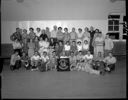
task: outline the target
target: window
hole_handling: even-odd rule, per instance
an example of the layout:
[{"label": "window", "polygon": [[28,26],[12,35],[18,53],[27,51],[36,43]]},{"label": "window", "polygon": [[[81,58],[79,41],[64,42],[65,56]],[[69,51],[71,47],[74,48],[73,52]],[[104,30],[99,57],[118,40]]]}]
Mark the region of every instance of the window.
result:
[{"label": "window", "polygon": [[111,38],[114,39],[119,39],[119,33],[120,35],[119,30],[119,25],[120,15],[109,15],[108,18],[108,32]]},{"label": "window", "polygon": [[124,21],[123,26],[123,34],[122,38],[125,39],[126,39],[126,38],[128,34],[127,35],[128,31],[128,27],[126,19],[126,16],[123,17],[123,23]]}]

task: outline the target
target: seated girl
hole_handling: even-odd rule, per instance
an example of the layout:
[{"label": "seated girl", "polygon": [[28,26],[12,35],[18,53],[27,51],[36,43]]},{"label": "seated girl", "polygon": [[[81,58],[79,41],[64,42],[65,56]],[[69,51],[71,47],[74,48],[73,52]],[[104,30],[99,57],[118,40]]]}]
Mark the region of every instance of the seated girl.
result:
[{"label": "seated girl", "polygon": [[41,66],[40,64],[39,69],[42,73],[42,71],[47,71],[46,67],[47,69],[47,64],[49,60],[49,57],[47,51],[43,51],[43,54],[41,56]]},{"label": "seated girl", "polygon": [[27,69],[29,69],[29,58],[25,52],[22,53],[21,62],[22,66],[26,68]]},{"label": "seated girl", "polygon": [[69,55],[70,65],[70,70],[72,71],[76,69],[76,57],[73,51],[72,50],[70,57]]},{"label": "seated girl", "polygon": [[38,70],[39,60],[40,62],[40,57],[38,53],[38,52],[35,51],[34,55],[31,57],[31,62],[32,70],[31,68],[32,72],[34,70]]},{"label": "seated girl", "polygon": [[115,70],[115,65],[117,60],[116,59],[110,51],[109,56],[105,57],[103,61],[104,62],[106,67],[106,71],[110,72],[114,70]]},{"label": "seated girl", "polygon": [[21,60],[19,59],[21,59],[19,55],[19,53],[16,49],[14,52],[15,53],[11,55],[10,66],[10,68],[11,70],[18,69],[21,67]]},{"label": "seated girl", "polygon": [[68,40],[64,46],[65,55],[68,56],[70,55],[70,48],[71,50],[70,42]]}]

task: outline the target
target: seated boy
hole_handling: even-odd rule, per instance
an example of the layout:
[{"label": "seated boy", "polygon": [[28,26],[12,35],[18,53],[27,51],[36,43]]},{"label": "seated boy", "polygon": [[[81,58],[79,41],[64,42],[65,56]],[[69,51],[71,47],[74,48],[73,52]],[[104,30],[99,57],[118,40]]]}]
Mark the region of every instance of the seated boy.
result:
[{"label": "seated boy", "polygon": [[72,50],[70,57],[69,55],[70,65],[70,70],[72,71],[76,69],[76,57],[73,51]]},{"label": "seated boy", "polygon": [[82,51],[79,51],[77,56],[76,57],[77,63],[76,68],[79,70],[77,71],[82,70],[83,70],[84,59],[83,58]]},{"label": "seated boy", "polygon": [[10,68],[11,70],[18,69],[21,67],[21,60],[19,59],[21,59],[19,55],[19,53],[16,49],[14,52],[15,53],[11,55],[10,66]]},{"label": "seated boy", "polygon": [[49,60],[47,64],[47,68],[45,69],[50,70],[55,70],[57,65],[57,61],[58,57],[57,58],[56,54],[54,50],[52,53],[52,55],[50,55]]},{"label": "seated boy", "polygon": [[104,75],[105,73],[105,68],[103,60],[105,58],[103,57],[101,52],[98,52],[98,53],[97,57],[94,57],[93,62],[92,64],[94,69],[97,70],[103,71],[102,72]]},{"label": "seated boy", "polygon": [[105,57],[103,61],[104,62],[106,67],[106,71],[110,72],[114,70],[115,70],[115,65],[117,60],[116,59],[111,52],[109,52],[109,56]]},{"label": "seated boy", "polygon": [[21,60],[23,68],[24,67],[27,69],[29,69],[29,58],[25,52],[23,52],[22,55]]},{"label": "seated boy", "polygon": [[43,55],[41,55],[41,66],[40,64],[39,69],[42,73],[42,71],[46,71],[47,69],[47,64],[49,60],[49,55],[48,57],[47,51],[43,51]]},{"label": "seated boy", "polygon": [[31,68],[32,72],[34,70],[38,70],[39,60],[40,62],[40,55],[39,57],[38,52],[35,51],[34,55],[31,57],[31,62],[32,70]]}]

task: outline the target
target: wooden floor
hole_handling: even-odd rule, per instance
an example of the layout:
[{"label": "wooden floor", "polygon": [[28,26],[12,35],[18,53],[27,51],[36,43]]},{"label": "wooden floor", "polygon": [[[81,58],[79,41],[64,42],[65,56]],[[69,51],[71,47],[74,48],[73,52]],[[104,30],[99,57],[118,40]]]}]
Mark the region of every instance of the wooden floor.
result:
[{"label": "wooden floor", "polygon": [[9,66],[5,65],[2,74],[2,98],[125,98],[126,96],[126,59],[124,58],[120,58],[116,66],[116,70],[112,73],[111,74],[107,74],[104,76],[102,76],[90,74],[86,72],[75,72],[77,71],[69,72],[59,72],[51,71],[47,72],[31,71],[27,71],[23,68],[20,69],[13,72],[9,70]]}]

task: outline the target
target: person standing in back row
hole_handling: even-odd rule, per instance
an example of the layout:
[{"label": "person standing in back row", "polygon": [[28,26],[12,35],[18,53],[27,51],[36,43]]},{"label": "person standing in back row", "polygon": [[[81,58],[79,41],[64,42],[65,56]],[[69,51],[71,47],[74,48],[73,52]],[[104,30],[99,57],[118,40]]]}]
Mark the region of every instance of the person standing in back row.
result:
[{"label": "person standing in back row", "polygon": [[95,33],[94,29],[91,25],[90,29],[89,34],[90,32],[90,50],[91,54],[94,54],[94,51],[93,53],[94,49],[92,45],[93,38]]}]

